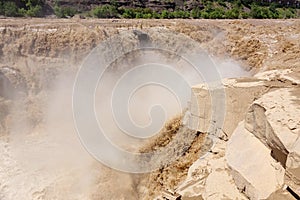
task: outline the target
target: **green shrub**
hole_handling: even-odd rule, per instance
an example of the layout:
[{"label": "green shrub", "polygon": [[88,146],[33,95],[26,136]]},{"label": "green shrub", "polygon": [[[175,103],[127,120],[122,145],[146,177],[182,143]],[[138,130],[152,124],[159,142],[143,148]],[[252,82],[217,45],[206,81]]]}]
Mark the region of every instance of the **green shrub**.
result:
[{"label": "green shrub", "polygon": [[24,2],[27,8],[32,7],[34,7],[38,5],[41,6],[44,4],[44,0],[21,0],[21,2]]},{"label": "green shrub", "polygon": [[172,19],[176,17],[174,17],[174,12],[170,12],[169,10],[168,15],[168,19]]},{"label": "green shrub", "polygon": [[252,18],[260,19],[264,19],[271,18],[271,13],[268,7],[264,7],[256,5],[257,4],[252,4],[251,8],[250,15]]},{"label": "green shrub", "polygon": [[208,19],[209,19],[209,13],[205,11],[202,11],[201,14],[201,18]]},{"label": "green shrub", "polygon": [[27,14],[27,10],[25,8],[21,8],[19,9],[18,10],[18,16],[26,16]]},{"label": "green shrub", "polygon": [[22,4],[23,3],[25,4],[19,8],[18,11],[19,15],[23,16],[36,17],[41,17],[42,15],[42,7],[44,4],[44,0],[21,0]]},{"label": "green shrub", "polygon": [[201,18],[201,10],[199,8],[195,8],[191,10],[190,16],[195,19],[200,18]]},{"label": "green shrub", "polygon": [[152,17],[156,19],[160,19],[161,17],[161,15],[159,13],[153,12]]},{"label": "green shrub", "polygon": [[0,15],[4,15],[4,7],[2,2],[0,0]]},{"label": "green shrub", "polygon": [[225,1],[221,0],[219,0],[217,1],[220,6],[225,7],[226,7],[226,5]]},{"label": "green shrub", "polygon": [[225,18],[230,19],[238,19],[240,14],[238,9],[236,8],[232,8],[234,9],[228,10],[225,14]]},{"label": "green shrub", "polygon": [[54,12],[57,17],[62,18],[72,17],[77,13],[75,9],[70,7],[61,7],[57,5],[54,8]]},{"label": "green shrub", "polygon": [[149,8],[145,8],[140,10],[142,11],[140,12],[143,12],[143,14],[151,14],[152,16],[153,11]]},{"label": "green shrub", "polygon": [[9,2],[4,2],[3,5],[3,13],[5,16],[14,17],[18,16],[18,8],[16,4],[14,3],[16,2],[12,2],[8,1]]},{"label": "green shrub", "polygon": [[13,1],[7,1],[5,2],[1,1],[0,4],[0,15],[4,15],[6,16],[13,17],[28,16],[33,17],[42,16],[42,6],[44,3],[44,1],[42,0],[20,0],[20,4],[18,4],[18,5]]},{"label": "green shrub", "polygon": [[4,15],[4,11],[3,4],[0,0],[0,15]]},{"label": "green shrub", "polygon": [[116,7],[111,5],[102,5],[104,6],[99,6],[93,9],[92,12],[93,16],[99,18],[115,18],[119,16],[118,11]]},{"label": "green shrub", "polygon": [[169,17],[169,12],[167,10],[163,10],[161,13],[161,15],[160,15],[162,19],[168,19]]},{"label": "green shrub", "polygon": [[296,18],[296,10],[292,8],[286,8],[285,11],[285,18]]},{"label": "green shrub", "polygon": [[135,18],[136,15],[135,14],[134,10],[130,8],[126,9],[128,8],[126,8],[122,10],[123,14],[122,12],[122,17],[125,18]]},{"label": "green shrub", "polygon": [[27,10],[26,15],[32,17],[38,17],[42,16],[42,7],[39,5],[35,5],[37,6],[32,6]]},{"label": "green shrub", "polygon": [[138,12],[134,11],[134,18],[140,19],[143,18],[143,14],[140,12]]},{"label": "green shrub", "polygon": [[[257,18],[261,19],[270,18],[295,18],[300,16],[300,9],[292,8],[293,7],[286,8],[283,4],[281,5],[275,2],[270,4],[266,1],[236,0],[225,0],[227,1],[219,0],[215,1],[207,0],[202,0],[201,2],[204,7],[203,11],[199,7],[195,7],[190,11],[183,10],[183,7],[177,6],[175,11],[164,10],[160,13],[155,12],[149,8],[139,8],[135,7],[131,8],[119,8],[120,4],[119,1],[113,0],[108,0],[106,5],[97,7],[87,13],[90,16],[100,18],[143,18],[147,19],[152,18],[158,19],[160,18],[164,19],[181,18],[195,18],[193,19],[201,18],[220,19],[225,18],[229,19],[246,18]],[[23,16],[38,17],[42,16],[42,11],[45,0],[20,0],[16,1],[10,0],[0,0],[0,15],[11,16]],[[54,8],[54,12],[59,18],[73,17],[77,12],[74,8],[62,6],[59,5],[58,0],[54,0],[56,3]],[[245,12],[245,7],[250,8],[250,12]],[[166,2],[174,2],[174,0],[163,0]],[[187,5],[186,0],[184,4]]]},{"label": "green shrub", "polygon": [[153,11],[149,8],[135,8],[137,9],[133,9],[132,19],[133,18],[141,18],[148,19],[153,18]]},{"label": "green shrub", "polygon": [[209,18],[212,19],[223,19],[225,16],[225,11],[223,9],[219,8],[215,8],[212,12],[209,13]]},{"label": "green shrub", "polygon": [[241,0],[237,0],[235,1],[234,2],[234,6],[238,7],[236,8],[241,8],[242,6],[242,1]]},{"label": "green shrub", "polygon": [[144,19],[151,19],[152,18],[152,14],[148,13],[147,14],[143,14],[142,17]]},{"label": "green shrub", "polygon": [[250,17],[249,13],[245,12],[242,12],[241,15],[242,19],[246,19]]},{"label": "green shrub", "polygon": [[173,12],[173,17],[176,18],[182,18],[182,11],[178,10],[177,10]]},{"label": "green shrub", "polygon": [[[189,18],[190,17],[190,13],[187,11],[179,10],[177,10],[171,13],[169,13],[169,18]],[[170,17],[170,14],[172,14],[172,17]]]},{"label": "green shrub", "polygon": [[249,8],[251,8],[251,4],[254,2],[251,0],[241,0],[241,3],[245,6]]},{"label": "green shrub", "polygon": [[163,10],[160,15],[160,18],[165,19],[181,18],[189,18],[190,16],[190,12],[181,10],[177,10],[172,12],[171,11]]}]

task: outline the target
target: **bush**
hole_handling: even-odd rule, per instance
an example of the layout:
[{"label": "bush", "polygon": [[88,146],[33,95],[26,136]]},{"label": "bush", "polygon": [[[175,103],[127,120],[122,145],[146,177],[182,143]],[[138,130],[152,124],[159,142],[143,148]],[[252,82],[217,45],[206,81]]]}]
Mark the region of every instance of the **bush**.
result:
[{"label": "bush", "polygon": [[225,14],[225,18],[230,19],[238,19],[240,14],[238,9],[234,8],[230,10],[228,10]]},{"label": "bush", "polygon": [[241,15],[242,19],[246,19],[250,17],[249,13],[245,12],[242,12]]},{"label": "bush", "polygon": [[13,17],[28,16],[33,17],[42,16],[42,6],[44,3],[44,1],[42,0],[21,0],[19,6],[21,7],[18,7],[16,3],[12,1],[7,1],[5,2],[1,1],[0,4],[0,15],[4,15],[6,16]]},{"label": "bush", "polygon": [[205,11],[202,11],[201,14],[201,18],[208,19],[209,19],[209,13]]},{"label": "bush", "polygon": [[4,15],[4,11],[3,4],[0,0],[0,15]]},{"label": "bush", "polygon": [[135,18],[135,14],[134,10],[130,8],[131,9],[123,9],[122,12],[123,12],[122,15],[123,18],[130,18],[128,19],[133,18]]},{"label": "bush", "polygon": [[169,17],[169,12],[167,10],[163,10],[160,15],[161,18],[164,19],[168,19]]},{"label": "bush", "polygon": [[251,8],[251,4],[254,2],[251,0],[241,0],[241,3],[245,6],[249,8]]},{"label": "bush", "polygon": [[94,17],[101,18],[115,18],[119,16],[118,11],[116,7],[111,5],[102,5],[104,6],[99,6],[92,10],[92,13]]},{"label": "bush", "polygon": [[[190,17],[190,13],[188,11],[178,10],[179,11],[175,11],[172,13],[172,17],[168,17],[171,18],[189,18]],[[169,14],[170,16],[170,13]]]},{"label": "bush", "polygon": [[143,14],[142,17],[144,19],[151,19],[152,18],[152,14],[148,13],[149,14]]},{"label": "bush", "polygon": [[54,12],[57,17],[62,18],[72,17],[77,13],[75,9],[70,7],[59,7],[57,4],[54,8]]},{"label": "bush", "polygon": [[160,15],[161,20],[162,19],[166,19],[181,18],[187,18],[184,16],[189,16],[189,12],[181,11],[176,11],[172,12],[165,10],[163,10]]},{"label": "bush", "polygon": [[209,14],[209,18],[212,19],[223,19],[225,16],[225,11],[223,9],[219,8],[215,8],[214,11],[210,12]]},{"label": "bush", "polygon": [[143,14],[140,12],[138,12],[134,11],[134,18],[140,19],[143,18]]},{"label": "bush", "polygon": [[280,18],[293,18],[297,17],[296,10],[291,8],[284,8],[286,9],[281,9],[279,10],[279,14],[278,14]]},{"label": "bush", "polygon": [[41,6],[44,4],[44,0],[20,0],[25,3],[26,7],[30,8],[28,7],[34,7],[38,5]]},{"label": "bush", "polygon": [[18,16],[18,8],[16,4],[14,3],[16,2],[12,2],[8,1],[9,2],[4,2],[3,5],[3,13],[5,16],[14,17]]},{"label": "bush", "polygon": [[250,16],[253,18],[260,19],[264,19],[271,18],[272,15],[268,7],[256,6],[258,5],[253,4],[251,7]]},{"label": "bush", "polygon": [[26,15],[32,17],[38,17],[42,16],[42,7],[39,5],[35,5],[37,6],[33,6],[31,7],[27,10]]},{"label": "bush", "polygon": [[234,1],[235,6],[239,8],[243,7],[242,6],[242,4],[241,0],[238,0]]},{"label": "bush", "polygon": [[[271,4],[266,1],[236,0],[229,0],[225,1],[221,0],[214,1],[206,0],[201,1],[203,6],[205,6],[203,10],[198,7],[194,7],[191,11],[183,10],[182,7],[178,6],[175,11],[164,10],[160,13],[155,12],[149,8],[139,8],[135,7],[131,8],[119,8],[120,4],[119,1],[113,0],[108,0],[106,5],[100,6],[95,8],[86,14],[92,17],[103,18],[147,18],[145,19],[154,18],[158,19],[160,18],[164,19],[181,18],[195,18],[193,19],[201,18],[220,19],[225,18],[230,19],[245,18],[249,18],[249,17],[262,19],[269,18],[292,18],[299,17],[300,10],[291,7],[287,8],[282,4],[272,2]],[[16,1],[10,0],[0,0],[0,15],[11,16],[28,16],[33,17],[42,16],[42,10],[45,0],[20,0]],[[54,0],[56,3],[54,10],[55,15],[61,18],[72,17],[78,12],[74,8],[62,6],[59,5],[58,0]],[[245,7],[250,8],[250,12],[245,12]],[[168,2],[174,2],[174,0],[165,0]],[[187,5],[186,1],[184,5]]]},{"label": "bush", "polygon": [[201,10],[199,8],[196,8],[192,9],[190,16],[195,19],[200,18],[201,18]]},{"label": "bush", "polygon": [[217,1],[220,6],[225,7],[226,7],[226,5],[225,1],[221,0],[219,0]]},{"label": "bush", "polygon": [[161,15],[160,15],[162,19],[168,19],[169,17],[169,12],[167,10],[163,10],[161,13]]},{"label": "bush", "polygon": [[154,12],[150,9],[148,8],[135,8],[137,9],[133,9],[133,18],[141,18],[148,19],[153,18],[153,16]]},{"label": "bush", "polygon": [[160,19],[161,17],[161,15],[159,13],[153,12],[152,17],[156,19]]}]

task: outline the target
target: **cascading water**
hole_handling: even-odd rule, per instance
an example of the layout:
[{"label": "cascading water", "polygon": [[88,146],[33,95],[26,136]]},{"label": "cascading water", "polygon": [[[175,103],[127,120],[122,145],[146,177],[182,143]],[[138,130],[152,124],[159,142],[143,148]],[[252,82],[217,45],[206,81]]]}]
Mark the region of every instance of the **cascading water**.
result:
[{"label": "cascading water", "polygon": [[[145,164],[153,163],[143,169],[132,166],[122,171],[138,170],[136,172],[143,173],[159,169],[164,166],[172,166],[172,162],[187,152],[187,148],[197,150],[195,140],[198,136],[196,132],[187,132],[181,124],[166,141],[166,145],[157,145],[156,139],[167,133],[172,129],[164,129],[164,123],[174,116],[182,114],[186,110],[190,96],[190,86],[205,81],[215,81],[213,76],[204,77],[203,73],[208,73],[211,67],[218,71],[202,49],[198,47],[197,43],[183,35],[177,34],[163,28],[151,28],[153,29],[128,31],[122,32],[105,40],[94,50],[97,60],[85,60],[83,66],[92,64],[92,68],[107,67],[102,77],[94,80],[93,75],[94,71],[89,71],[85,84],[94,81],[98,83],[95,87],[94,105],[87,105],[95,108],[95,116],[105,131],[106,135],[111,143],[131,153],[141,154],[143,149],[153,150],[157,146],[162,146],[165,154],[149,154],[142,158]],[[63,72],[50,82],[52,83],[39,91],[33,90],[35,82],[29,82],[29,88],[21,89],[22,95],[16,99],[8,99],[11,89],[16,87],[5,74],[1,74],[1,85],[1,109],[6,113],[1,119],[3,130],[0,141],[1,156],[0,161],[0,199],[118,199],[135,199],[148,198],[151,192],[148,188],[160,189],[155,183],[147,182],[144,175],[134,175],[112,170],[94,159],[86,152],[91,150],[82,139],[82,134],[93,131],[92,127],[77,135],[72,110],[72,96],[74,104],[74,95],[72,91],[76,85],[76,71],[71,69]],[[124,169],[122,156],[101,149],[101,153],[108,154],[111,160],[103,164],[107,165],[111,162],[117,166],[108,166],[120,170]],[[124,104],[130,116],[130,121],[135,127],[129,126],[126,120],[118,121],[124,113],[120,112]],[[233,77],[241,75],[245,71],[241,70],[236,71],[229,69],[235,73],[227,75]],[[154,133],[147,132],[146,128],[154,122]],[[88,94],[85,92],[77,94],[84,100]],[[195,69],[195,64],[203,67],[200,72]],[[90,123],[89,119],[84,116],[81,122]],[[190,161],[180,167],[185,169]],[[203,138],[197,138],[198,142],[204,142]],[[145,130],[136,134],[134,130],[144,130]],[[156,109],[158,104],[164,110]],[[193,159],[197,158],[198,154],[194,153]],[[96,142],[98,138],[89,138]],[[129,166],[127,162],[131,160],[125,160],[125,165]],[[116,101],[110,101],[113,96]],[[150,137],[150,142],[144,138]],[[82,113],[75,113],[80,117]],[[141,161],[136,157],[129,157]],[[240,69],[237,64],[235,69]],[[124,134],[124,130],[130,133]],[[175,179],[172,184],[179,180]],[[141,85],[143,80],[147,81]],[[123,132],[119,126],[123,127]]]}]

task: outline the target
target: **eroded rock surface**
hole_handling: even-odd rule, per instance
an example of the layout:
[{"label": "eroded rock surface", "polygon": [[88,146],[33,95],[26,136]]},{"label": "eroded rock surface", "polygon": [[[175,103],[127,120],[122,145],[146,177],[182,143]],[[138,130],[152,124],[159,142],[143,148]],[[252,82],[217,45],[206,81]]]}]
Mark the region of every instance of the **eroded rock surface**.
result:
[{"label": "eroded rock surface", "polygon": [[228,165],[231,169],[231,173],[235,181],[236,186],[243,192],[251,199],[266,199],[270,194],[279,189],[283,186],[284,180],[284,170],[282,166],[277,161],[272,158],[271,154],[271,150],[268,148],[257,138],[255,136],[245,129],[244,122],[241,122],[236,129],[233,134],[228,143],[226,151],[226,160]]},{"label": "eroded rock surface", "polygon": [[[102,170],[96,167],[95,173],[90,173],[95,168],[85,165],[81,167],[82,160],[77,157],[86,158],[86,154],[80,151],[80,145],[74,147],[67,134],[74,135],[72,131],[61,127],[68,126],[65,120],[58,119],[54,126],[58,135],[51,140],[43,136],[48,133],[41,128],[44,103],[48,93],[43,92],[59,74],[77,70],[90,51],[108,38],[125,30],[141,30],[152,37],[153,41],[163,46],[172,45],[176,40],[162,32],[166,29],[189,36],[201,45],[208,53],[221,59],[230,57],[236,60],[242,65],[253,72],[262,71],[253,78],[224,80],[226,96],[226,108],[224,126],[215,127],[216,119],[210,120],[210,109],[217,109],[210,102],[209,92],[205,86],[197,86],[193,88],[194,96],[191,102],[191,116],[188,121],[191,127],[201,132],[210,132],[209,127],[222,132],[211,151],[192,165],[189,171],[187,180],[178,186],[178,190],[185,198],[196,199],[241,199],[267,197],[272,200],[278,198],[287,199],[291,197],[283,185],[287,185],[295,192],[299,192],[299,139],[295,135],[299,135],[299,108],[294,105],[299,104],[298,88],[300,79],[299,72],[299,49],[300,45],[299,20],[223,20],[98,20],[64,19],[60,20],[40,19],[15,19],[10,18],[1,20],[0,33],[0,66],[11,66],[3,75],[3,82],[16,86],[19,79],[15,79],[13,73],[5,74],[17,70],[25,77],[30,95],[25,101],[20,101],[15,108],[17,112],[25,103],[24,111],[15,113],[19,122],[29,113],[29,124],[37,124],[37,129],[24,137],[25,144],[12,146],[11,141],[4,137],[0,141],[1,148],[0,171],[0,199],[61,199],[60,194],[64,194],[64,199],[96,199],[103,198],[118,199],[123,198],[130,199],[151,198],[147,190],[175,185],[184,178],[182,174],[186,172],[191,160],[183,156],[176,167],[180,173],[170,167],[170,173],[162,177],[158,172],[152,182],[148,180],[150,186],[137,196],[135,194],[136,186],[127,175],[113,175],[110,170]],[[27,155],[35,155],[36,151],[59,159],[49,169],[48,158],[42,163],[27,168],[21,161],[30,162]],[[5,133],[11,125],[6,128],[7,116],[11,101],[1,97],[0,104],[1,134]],[[267,185],[259,181],[266,178],[259,176],[261,166],[273,182]],[[137,36],[131,34],[126,36],[127,41],[132,41],[123,46],[138,45]],[[195,142],[194,148],[190,149],[195,159],[202,143],[200,139]],[[244,126],[230,138],[238,123],[245,119]],[[84,181],[84,186],[70,183],[79,183],[88,175],[92,176],[92,182]],[[67,106],[58,101],[62,105],[55,117],[65,113]],[[174,51],[182,50],[182,43],[178,43]],[[226,145],[232,154],[227,154],[230,160],[225,157]],[[261,151],[252,154],[255,144]],[[149,27],[156,27],[155,31],[149,31]],[[245,158],[244,154],[250,154],[249,160]],[[110,182],[116,180],[117,188]],[[122,47],[118,47],[115,52],[122,51]],[[269,92],[276,92],[269,96],[264,96]],[[70,164],[66,164],[66,158],[70,158]],[[235,142],[243,139],[242,145]],[[20,158],[14,156],[21,151]],[[285,173],[282,180],[282,168]],[[112,42],[119,44],[119,39]],[[63,147],[64,151],[60,151],[59,146]],[[106,173],[97,176],[98,172]],[[263,159],[256,162],[257,157]],[[167,38],[167,43],[161,43]],[[277,69],[287,69],[282,72]],[[19,132],[25,132],[21,127]],[[224,71],[231,71],[227,67]],[[230,139],[228,146],[226,140]],[[129,183],[127,189],[125,183]],[[276,70],[264,72],[271,69]]]},{"label": "eroded rock surface", "polygon": [[[217,139],[214,147],[205,158],[200,159],[190,168],[190,172],[185,184],[181,189],[183,196],[190,197],[200,195],[204,199],[223,199],[243,199],[236,194],[244,194],[243,198],[256,199],[294,199],[290,191],[299,195],[300,189],[300,144],[299,135],[300,116],[299,101],[300,94],[298,70],[273,70],[257,74],[254,78],[248,79],[223,80],[226,97],[226,112],[223,129],[229,139],[228,143],[222,136]],[[192,96],[190,108],[191,115],[188,123],[190,127],[202,132],[207,132],[211,135],[220,127],[216,127],[214,120],[211,120],[212,110],[219,108],[210,102],[214,93],[204,85],[199,85],[192,88]],[[214,176],[214,180],[208,178]],[[222,183],[221,189],[218,183]]]},{"label": "eroded rock surface", "polygon": [[247,114],[246,120],[247,124],[246,128],[256,136],[263,143],[272,150],[272,156],[282,164],[286,169],[286,184],[290,186],[296,193],[300,194],[300,184],[299,180],[300,176],[300,150],[299,152],[300,146],[299,140],[300,132],[300,106],[299,101],[300,87],[294,87],[296,88],[280,89],[266,94],[256,101],[254,103]]},{"label": "eroded rock surface", "polygon": [[[197,130],[201,132],[214,132],[219,128],[227,137],[231,137],[230,136],[237,125],[244,117],[247,110],[250,105],[255,99],[263,94],[268,91],[268,87],[266,83],[262,80],[254,78],[242,78],[238,79],[227,79],[223,80],[223,84],[224,90],[219,88],[209,88],[207,85],[203,84],[192,87],[192,94],[190,106],[190,110],[191,116],[189,122],[189,128]],[[220,98],[216,95],[221,92],[225,92],[225,99]],[[220,107],[221,102],[225,102],[224,107],[224,111],[222,114]],[[217,119],[214,118],[221,117],[217,120],[223,120],[224,123],[216,123]],[[217,99],[218,102],[213,103],[213,98]],[[213,116],[215,112],[218,116]]]},{"label": "eroded rock surface", "polygon": [[222,140],[216,139],[216,143],[210,152],[207,153],[207,155],[198,160],[190,167],[187,178],[178,188],[178,191],[184,198],[187,197],[191,198],[194,197],[213,200],[214,199],[248,199],[244,195],[239,192],[234,183],[232,176],[230,175],[228,166],[226,165],[224,153],[226,146],[226,142]]},{"label": "eroded rock surface", "polygon": [[300,163],[299,154],[299,141],[300,131],[299,127],[300,123],[299,118],[300,114],[299,103],[299,87],[291,88],[283,88],[267,93],[252,103],[246,115],[245,122],[242,122],[235,131],[229,142],[226,152],[227,162],[231,168],[231,172],[235,180],[237,186],[242,189],[250,199],[262,199],[266,198],[280,188],[285,184],[291,188],[295,192],[299,194],[299,180],[300,174],[299,167]]}]

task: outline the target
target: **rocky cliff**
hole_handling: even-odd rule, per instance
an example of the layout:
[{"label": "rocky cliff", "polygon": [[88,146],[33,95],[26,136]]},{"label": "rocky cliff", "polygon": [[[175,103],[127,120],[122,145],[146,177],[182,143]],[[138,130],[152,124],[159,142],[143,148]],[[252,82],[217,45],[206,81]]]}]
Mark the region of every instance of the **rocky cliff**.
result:
[{"label": "rocky cliff", "polygon": [[[226,95],[226,114],[223,127],[215,126],[211,116],[206,114],[217,108],[216,105],[206,103],[209,92],[212,96],[214,91],[210,91],[202,85],[196,86],[192,89],[193,95],[197,98],[192,98],[191,115],[189,124],[190,128],[203,132],[208,132],[215,137],[215,145],[207,156],[198,160],[190,168],[188,177],[184,183],[178,189],[182,195],[187,197],[200,196],[205,199],[220,199],[224,198],[233,199],[242,199],[246,198],[253,199],[291,199],[296,198],[293,192],[299,195],[298,168],[299,163],[297,149],[299,134],[299,88],[299,71],[287,70],[276,70],[262,73],[255,75],[255,78],[246,80],[240,79],[228,80],[224,80],[224,84]],[[218,129],[223,129],[219,135],[214,135]],[[248,92],[246,96],[240,91],[241,89]],[[194,114],[196,107],[199,114]],[[207,127],[212,125],[213,129]],[[240,196],[240,191],[244,196]],[[197,106],[193,109],[194,104]]]},{"label": "rocky cliff", "polygon": [[[151,199],[161,194],[162,189],[174,189],[185,198],[222,199],[259,199],[294,198],[289,190],[298,193],[299,183],[299,151],[298,147],[299,125],[299,74],[300,20],[265,21],[255,20],[226,20],[222,21],[206,20],[99,20],[71,19],[61,20],[39,19],[2,19],[0,23],[0,110],[1,149],[0,170],[0,199],[60,199],[62,193],[65,199],[99,199],[103,198],[116,199]],[[70,98],[75,74],[90,51],[104,40],[120,34],[124,30],[129,30],[128,38],[112,42],[130,45],[137,45],[139,41],[138,31],[149,35],[150,39],[164,45],[176,45],[178,51],[186,42],[175,41],[168,35],[168,31],[183,34],[191,38],[215,59],[219,61],[219,69],[223,73],[230,71],[228,78],[222,78],[222,88],[225,93],[225,111],[222,125],[211,115],[218,112],[218,104],[211,103],[212,94],[221,88],[209,88],[204,84],[192,86],[188,118],[185,123],[192,131],[194,140],[174,164],[144,176],[134,176],[116,172],[101,165],[90,158],[79,143],[72,122]],[[156,142],[146,145],[144,149],[154,149],[169,143],[176,133],[171,125]],[[237,78],[242,73],[233,71],[235,65],[241,66],[249,72],[245,74],[252,77]],[[56,90],[57,86],[65,86]],[[224,63],[229,60],[229,65]]]}]

